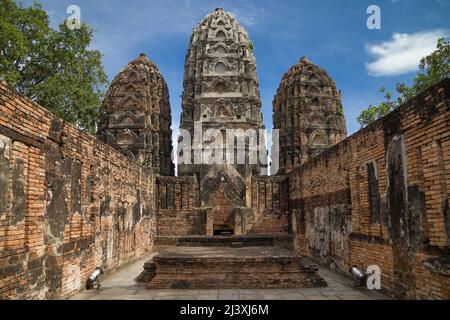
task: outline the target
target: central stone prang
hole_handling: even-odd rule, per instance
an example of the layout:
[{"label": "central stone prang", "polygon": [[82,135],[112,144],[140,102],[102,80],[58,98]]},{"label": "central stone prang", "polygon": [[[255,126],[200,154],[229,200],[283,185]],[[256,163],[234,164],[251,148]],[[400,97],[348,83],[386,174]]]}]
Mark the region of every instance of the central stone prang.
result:
[{"label": "central stone prang", "polygon": [[[195,146],[199,144],[194,140],[196,124],[201,123],[202,134],[213,128],[224,137],[229,130],[256,131],[264,130],[256,63],[252,43],[247,33],[231,14],[227,13],[221,8],[217,8],[214,12],[209,14],[194,28],[186,58],[184,78],[184,90],[182,98],[182,110],[180,132],[189,132],[179,138],[179,147],[188,143],[182,139],[191,139],[188,144]],[[200,186],[201,203],[203,207],[216,207],[229,208],[246,206],[246,186],[253,176],[260,176],[262,167],[267,166],[260,157],[254,163],[234,161],[227,161],[223,164],[198,162],[194,157],[195,151],[191,155],[192,161],[178,162],[178,176],[195,176]],[[233,155],[237,155],[244,149],[246,159],[252,151],[250,138],[246,136],[244,144],[233,144]],[[264,135],[259,135],[256,143],[264,149],[259,151],[261,155],[267,155],[264,139]],[[202,151],[208,150],[215,137],[201,145]],[[183,151],[179,148],[178,158],[183,159]],[[223,158],[230,154],[223,151]],[[226,190],[218,195],[217,190]]]}]

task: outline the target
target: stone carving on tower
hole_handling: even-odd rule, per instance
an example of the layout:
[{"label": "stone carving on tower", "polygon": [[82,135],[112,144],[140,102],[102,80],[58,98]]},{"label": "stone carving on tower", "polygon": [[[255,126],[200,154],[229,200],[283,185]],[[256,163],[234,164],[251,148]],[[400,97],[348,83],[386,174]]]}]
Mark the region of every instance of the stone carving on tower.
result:
[{"label": "stone carving on tower", "polygon": [[337,90],[335,82],[330,77],[327,72],[310,62],[307,58],[304,57],[284,75],[273,102],[273,118],[274,128],[280,130],[280,155],[279,159],[280,173],[289,173],[292,169],[346,138],[346,127],[340,92]]},{"label": "stone carving on tower", "polygon": [[[217,8],[214,12],[207,15],[193,30],[185,62],[184,87],[180,128],[189,131],[194,138],[194,124],[201,122],[203,132],[211,128],[219,129],[225,138],[226,129],[260,130],[264,128],[262,117],[258,77],[256,71],[256,61],[253,52],[253,45],[247,33],[240,25],[232,15],[226,12],[221,8]],[[238,206],[245,206],[245,194],[247,180],[253,175],[260,175],[260,162],[254,165],[244,164],[229,164],[219,165],[197,164],[178,164],[178,174],[182,176],[195,175],[201,188],[202,206],[214,205],[213,200],[218,197],[214,193],[222,184],[227,184],[224,192],[229,201]],[[249,148],[247,141],[245,148]]]},{"label": "stone carving on tower", "polygon": [[98,129],[98,137],[104,142],[112,146],[123,154],[161,175],[174,175],[174,167],[171,154],[172,148],[171,115],[168,88],[166,83],[156,65],[148,59],[145,54],[141,54],[138,58],[130,62],[115,78],[111,84],[100,109],[100,119]]}]

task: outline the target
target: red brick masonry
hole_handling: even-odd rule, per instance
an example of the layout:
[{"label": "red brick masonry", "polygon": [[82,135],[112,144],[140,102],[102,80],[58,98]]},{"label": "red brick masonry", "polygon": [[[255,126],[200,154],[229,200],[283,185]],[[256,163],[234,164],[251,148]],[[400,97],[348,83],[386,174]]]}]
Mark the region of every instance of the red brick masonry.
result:
[{"label": "red brick masonry", "polygon": [[0,299],[22,298],[27,299],[47,299],[67,297],[83,288],[88,275],[97,266],[111,270],[141,257],[152,250],[155,227],[155,217],[153,196],[154,177],[129,159],[93,137],[58,119],[49,112],[8,88],[5,83],[0,83]]},{"label": "red brick masonry", "polygon": [[387,116],[351,136],[290,173],[290,206],[298,251],[344,270],[354,264],[364,269],[370,265],[379,265],[382,275],[382,288],[400,298],[435,298],[450,299],[450,211],[449,207],[450,173],[450,80],[447,79],[408,102]]},{"label": "red brick masonry", "polygon": [[[297,251],[345,271],[353,263],[364,269],[371,264],[381,267],[383,290],[399,298],[450,299],[450,211],[449,207],[450,169],[450,80],[446,80],[413,99],[390,114],[292,171],[288,177],[256,178],[247,192],[250,196],[246,207],[240,208],[235,221],[236,234],[280,233],[293,232]],[[195,182],[185,178],[166,177],[158,178],[116,151],[93,137],[60,120],[44,109],[0,83],[0,299],[48,299],[68,297],[82,288],[89,273],[98,265],[109,272],[151,252],[157,228],[159,235],[211,234],[211,211],[199,209]]]}]

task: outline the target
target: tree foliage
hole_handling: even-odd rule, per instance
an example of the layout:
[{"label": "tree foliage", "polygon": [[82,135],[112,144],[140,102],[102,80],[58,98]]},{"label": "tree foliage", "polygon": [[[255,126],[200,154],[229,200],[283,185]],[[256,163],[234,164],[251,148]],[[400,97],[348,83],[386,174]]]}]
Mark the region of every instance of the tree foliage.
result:
[{"label": "tree foliage", "polygon": [[107,78],[102,65],[102,56],[99,51],[89,49],[93,35],[93,31],[88,25],[83,23],[79,29],[70,30],[64,22],[59,25],[59,29],[55,30],[50,27],[48,15],[37,2],[29,7],[24,7],[12,0],[0,0],[0,76],[18,90],[66,121],[72,122],[80,128],[91,132],[95,132],[95,124],[98,118],[98,108],[101,102],[107,83]]},{"label": "tree foliage", "polygon": [[395,104],[392,100],[392,93],[388,91],[384,88],[381,88],[379,92],[384,94],[385,101],[376,106],[371,105],[366,109],[358,116],[357,121],[362,125],[360,126],[365,126],[382,117],[390,112],[395,108]]},{"label": "tree foliage", "polygon": [[381,87],[380,92],[385,94],[385,101],[375,106],[370,105],[367,109],[363,110],[357,119],[361,126],[366,126],[390,112],[401,104],[405,102],[443,80],[450,77],[450,43],[443,38],[438,40],[436,51],[421,59],[419,66],[420,70],[413,80],[411,87],[408,86],[403,83],[397,83],[396,87],[396,91],[398,95],[395,102],[392,99],[394,94]]}]

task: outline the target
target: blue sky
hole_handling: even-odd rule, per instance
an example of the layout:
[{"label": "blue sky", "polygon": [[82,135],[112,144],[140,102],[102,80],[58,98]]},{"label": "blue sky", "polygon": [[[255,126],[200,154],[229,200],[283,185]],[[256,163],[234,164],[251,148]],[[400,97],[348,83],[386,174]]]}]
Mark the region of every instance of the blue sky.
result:
[{"label": "blue sky", "polygon": [[[228,0],[224,1],[202,0],[41,0],[45,10],[49,13],[52,23],[55,27],[67,17],[66,8],[74,4],[80,7],[82,21],[86,22],[96,30],[93,46],[104,54],[103,63],[110,80],[131,60],[135,58],[143,51],[157,64],[169,86],[174,130],[178,128],[180,112],[184,61],[192,28],[209,12],[220,6],[233,13],[248,32],[254,43],[259,77],[264,119],[267,128],[272,128],[272,100],[283,74],[303,56],[307,56],[311,61],[325,69],[336,82],[342,93],[349,134],[356,132],[359,128],[356,118],[367,105],[379,103],[383,99],[377,90],[382,86],[394,90],[396,82],[402,81],[408,83],[414,76],[420,57],[433,50],[436,38],[442,35],[450,36],[450,0],[389,0],[381,1],[369,0]],[[381,12],[381,30],[369,30],[366,25],[368,5],[379,5]],[[24,5],[31,4],[33,0],[25,0]]]}]

